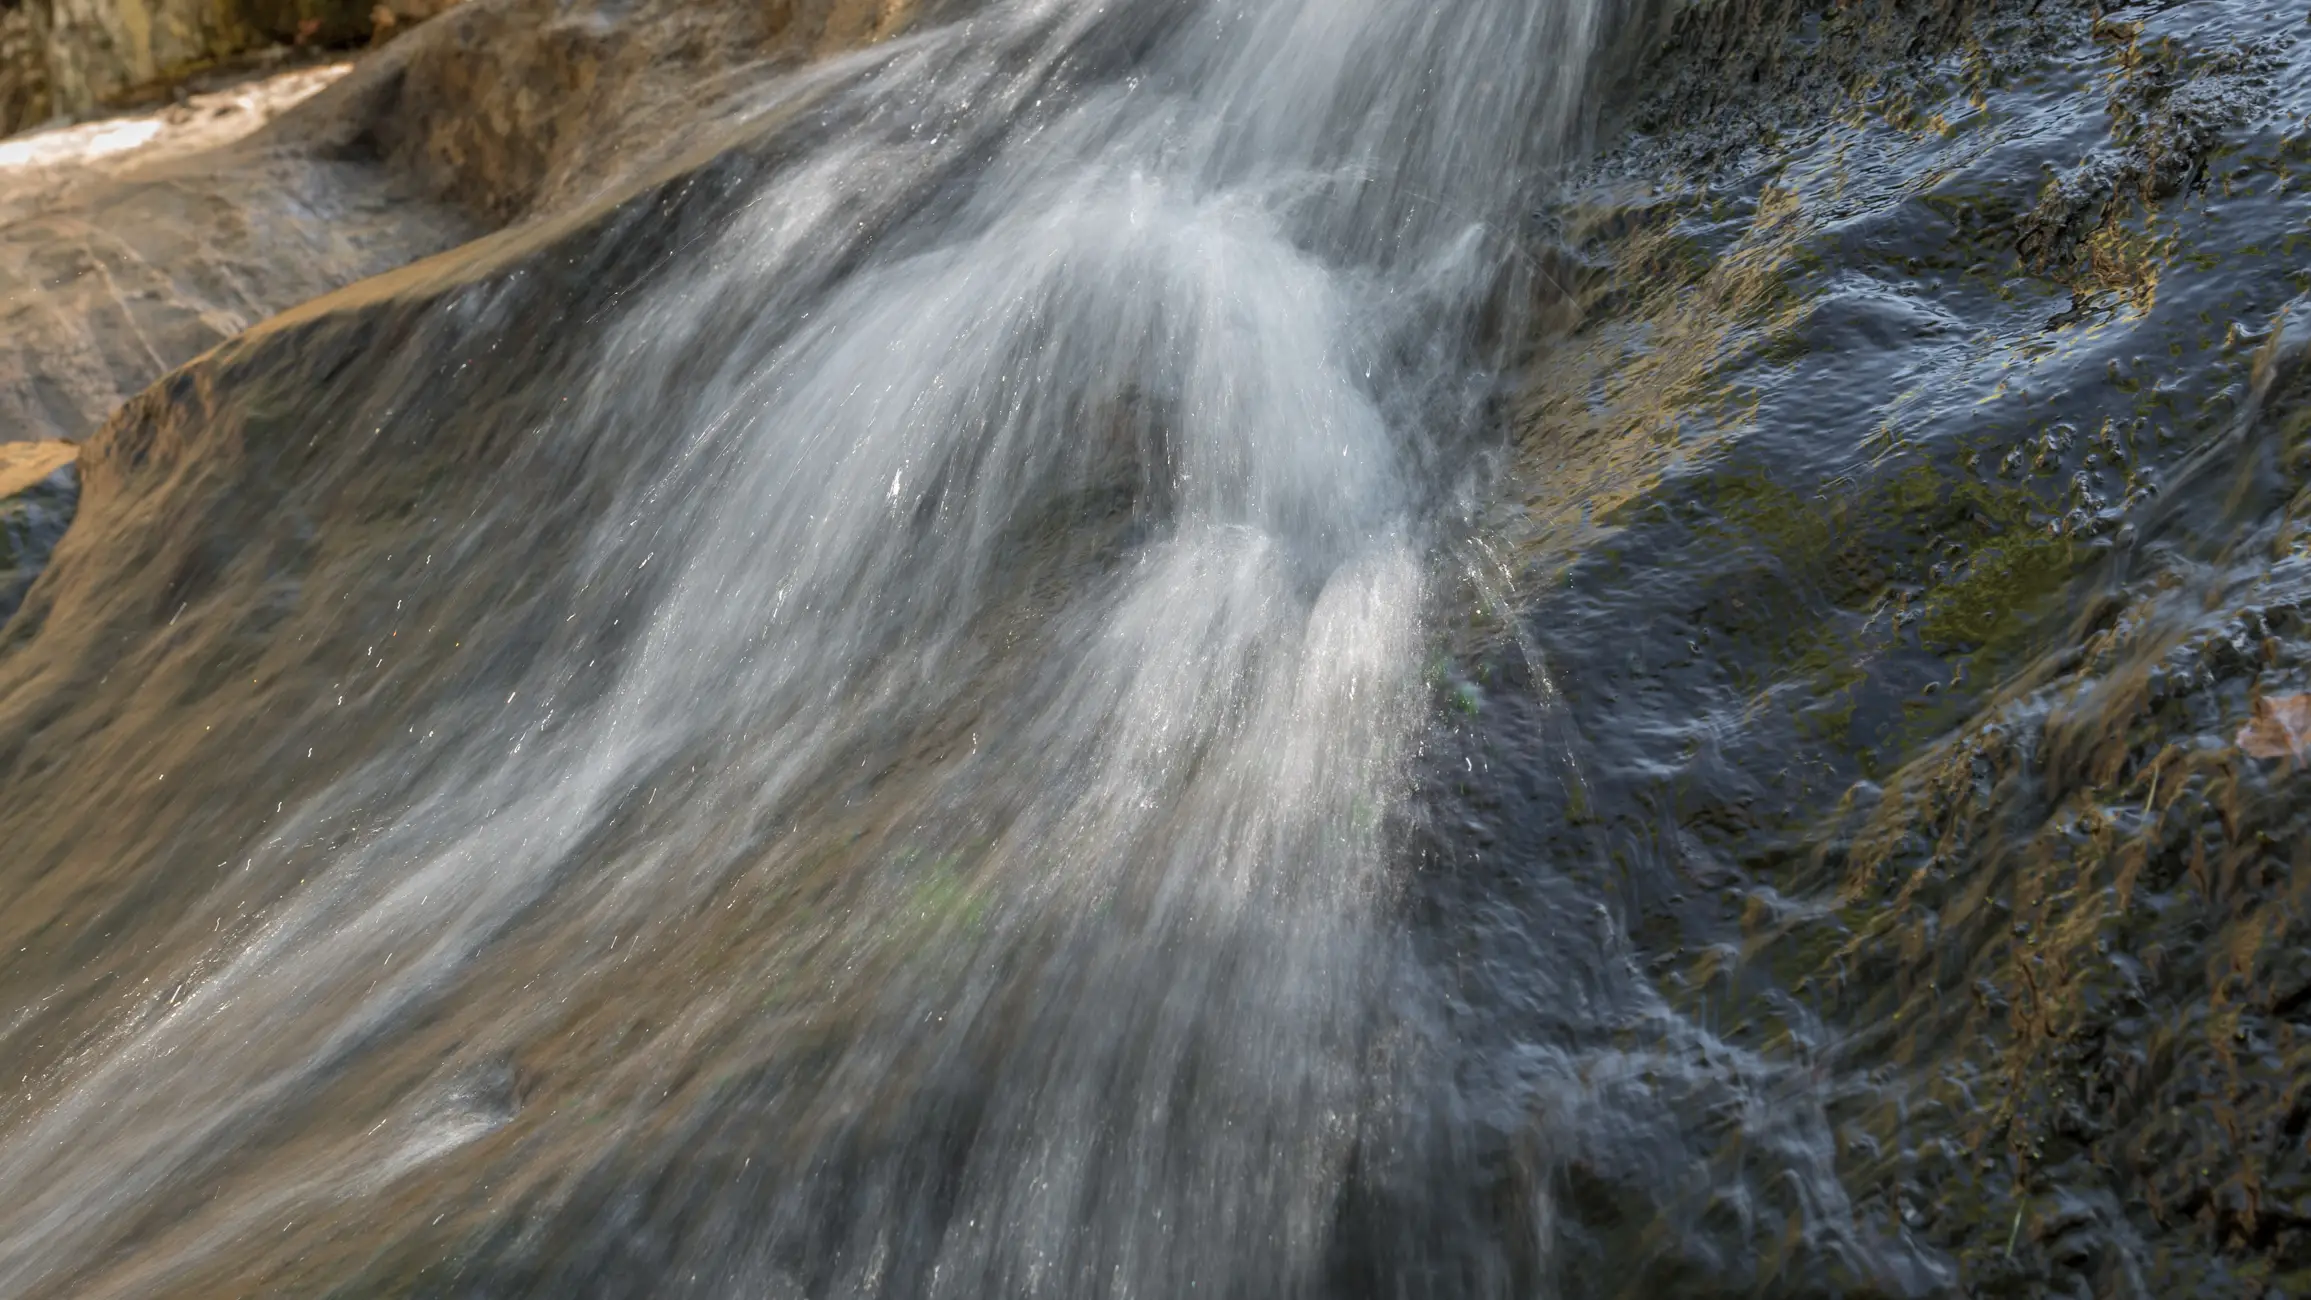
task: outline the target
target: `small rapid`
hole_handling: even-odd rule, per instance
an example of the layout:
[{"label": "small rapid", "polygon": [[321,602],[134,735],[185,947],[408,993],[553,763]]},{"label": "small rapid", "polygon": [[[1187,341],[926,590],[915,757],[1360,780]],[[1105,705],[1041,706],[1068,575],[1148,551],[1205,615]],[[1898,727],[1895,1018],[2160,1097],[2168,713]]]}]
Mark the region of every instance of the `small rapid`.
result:
[{"label": "small rapid", "polygon": [[[520,1262],[469,1287],[737,1295],[1280,1296],[1324,1287],[1351,1167],[1417,1141],[1395,837],[1423,716],[1439,526],[1475,472],[1500,359],[1485,340],[1517,333],[1519,221],[1577,123],[1602,0],[1015,0],[790,77],[753,106],[783,144],[717,230],[678,247],[598,324],[589,372],[521,442],[510,466],[583,503],[590,525],[553,563],[559,597],[523,659],[490,687],[438,697],[321,793],[263,817],[195,913],[216,923],[0,1126],[0,1295],[168,1293],[209,1269],[235,1274],[300,1217],[369,1224],[380,1239],[464,1229],[467,1251]],[[498,549],[522,522],[485,509],[424,561],[430,583],[521,560]],[[475,292],[439,310],[495,340],[483,365],[518,370],[526,331]],[[1437,1246],[1453,1294],[1501,1272],[1474,1238]],[[645,1049],[572,1028],[592,1016],[650,1025]],[[606,1241],[656,1237],[628,1286]],[[649,1207],[598,1191],[652,1186]]]}]

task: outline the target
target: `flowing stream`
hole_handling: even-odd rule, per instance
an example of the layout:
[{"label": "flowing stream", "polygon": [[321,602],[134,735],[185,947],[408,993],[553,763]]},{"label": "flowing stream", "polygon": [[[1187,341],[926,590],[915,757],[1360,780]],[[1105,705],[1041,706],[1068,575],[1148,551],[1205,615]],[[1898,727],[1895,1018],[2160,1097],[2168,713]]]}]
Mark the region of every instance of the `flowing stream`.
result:
[{"label": "flowing stream", "polygon": [[[311,1267],[383,1293],[1004,1296],[1507,1294],[1538,1277],[1548,1206],[1420,1184],[1457,1155],[1428,1000],[1398,920],[1407,788],[1427,715],[1437,581],[1493,423],[1499,355],[1531,297],[1517,232],[1579,120],[1603,0],[1020,0],[989,6],[770,87],[756,109],[790,142],[711,234],[678,247],[577,346],[592,360],[512,463],[586,503],[583,535],[538,557],[557,595],[531,653],[489,687],[435,697],[319,795],[265,811],[139,994],[0,1121],[0,1296],[172,1294]],[[503,562],[522,521],[484,510],[423,558],[431,582]],[[471,306],[498,369],[519,370],[530,332]],[[1400,1182],[1424,1208],[1409,1227],[1369,1208]]]}]

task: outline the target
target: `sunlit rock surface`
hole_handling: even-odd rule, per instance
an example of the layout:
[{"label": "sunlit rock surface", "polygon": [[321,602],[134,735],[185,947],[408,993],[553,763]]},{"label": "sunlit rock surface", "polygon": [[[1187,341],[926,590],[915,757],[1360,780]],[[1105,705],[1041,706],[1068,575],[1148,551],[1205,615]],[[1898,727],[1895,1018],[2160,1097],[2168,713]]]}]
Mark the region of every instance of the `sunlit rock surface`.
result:
[{"label": "sunlit rock surface", "polygon": [[478,232],[479,224],[414,192],[373,161],[251,135],[271,120],[344,77],[345,65],[302,70],[199,97],[166,110],[0,140],[0,440],[83,439],[128,397],[166,372],[283,308],[450,246]]},{"label": "sunlit rock surface", "polygon": [[38,11],[32,5],[16,4],[0,8],[0,135],[23,128],[49,116],[51,103],[43,27],[36,21]]},{"label": "sunlit rock surface", "polygon": [[417,29],[360,64],[308,68],[207,93],[166,109],[0,140],[0,439],[83,438],[128,396],[190,358],[283,309],[466,241],[485,230],[615,185],[726,114],[744,114],[746,90],[770,71],[901,30],[913,9],[858,0],[769,8],[747,3],[570,6],[533,0],[477,0]]}]

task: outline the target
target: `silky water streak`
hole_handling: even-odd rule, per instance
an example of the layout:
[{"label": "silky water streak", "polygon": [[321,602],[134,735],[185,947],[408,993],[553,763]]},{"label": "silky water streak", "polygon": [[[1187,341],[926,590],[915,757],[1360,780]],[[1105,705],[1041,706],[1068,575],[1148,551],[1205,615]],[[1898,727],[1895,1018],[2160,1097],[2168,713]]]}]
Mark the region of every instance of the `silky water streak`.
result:
[{"label": "silky water streak", "polygon": [[[786,151],[711,236],[674,249],[598,328],[589,377],[514,459],[516,471],[565,474],[592,521],[549,578],[563,604],[511,683],[436,699],[384,749],[251,839],[237,873],[295,881],[63,1067],[66,1077],[0,1135],[0,1294],[164,1294],[188,1284],[286,1286],[332,1268],[362,1293],[1270,1297],[1332,1289],[1342,1196],[1397,1106],[1390,1044],[1401,978],[1389,837],[1429,698],[1422,674],[1436,527],[1465,483],[1495,385],[1479,332],[1514,333],[1518,225],[1579,112],[1599,0],[1034,0],[989,6],[772,88]],[[524,522],[482,513],[441,557],[441,580],[521,561],[496,544]],[[521,367],[530,332],[481,312],[494,367]]]}]

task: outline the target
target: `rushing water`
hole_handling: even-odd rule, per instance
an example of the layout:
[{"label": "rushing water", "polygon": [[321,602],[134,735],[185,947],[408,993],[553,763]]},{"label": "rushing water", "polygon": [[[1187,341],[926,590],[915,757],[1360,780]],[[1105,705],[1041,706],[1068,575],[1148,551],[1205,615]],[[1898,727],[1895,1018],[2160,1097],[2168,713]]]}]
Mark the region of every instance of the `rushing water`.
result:
[{"label": "rushing water", "polygon": [[[1469,479],[1495,384],[1485,338],[1513,337],[1524,284],[1514,232],[1577,115],[1602,0],[1027,0],[992,7],[778,87],[764,109],[817,124],[712,237],[680,249],[594,340],[591,374],[516,463],[599,505],[583,542],[551,558],[567,607],[499,699],[461,695],[397,723],[398,739],[319,795],[258,825],[198,915],[215,926],[0,1133],[0,1295],[155,1294],[232,1271],[300,1222],[368,1225],[364,1266],[395,1249],[495,1260],[433,1289],[943,1296],[1281,1296],[1338,1286],[1344,1256],[1380,1254],[1395,1286],[1467,1295],[1506,1286],[1546,1209],[1429,1205],[1419,1244],[1339,1240],[1350,1183],[1453,1159],[1423,1082],[1420,994],[1394,925],[1396,826],[1424,713],[1436,526]],[[498,560],[472,545],[441,547],[441,572]],[[522,322],[506,321],[497,366],[521,365]],[[252,902],[254,878],[297,882]]]}]

